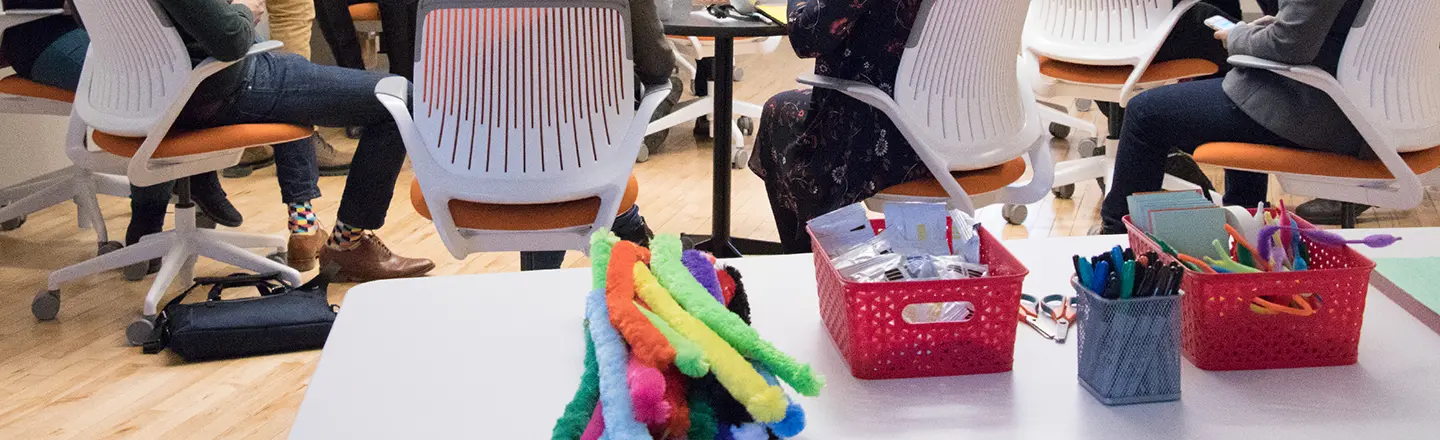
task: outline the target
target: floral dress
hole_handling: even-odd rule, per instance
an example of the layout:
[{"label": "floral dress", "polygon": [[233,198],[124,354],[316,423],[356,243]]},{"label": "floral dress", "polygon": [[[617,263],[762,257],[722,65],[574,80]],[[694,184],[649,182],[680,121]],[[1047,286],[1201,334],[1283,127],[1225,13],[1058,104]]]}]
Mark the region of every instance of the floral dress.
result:
[{"label": "floral dress", "polygon": [[[890,186],[929,176],[927,169],[889,118],[869,105],[830,89],[787,91],[772,97],[764,106],[750,168],[764,180],[783,246],[787,252],[809,252],[809,241],[804,226],[805,221],[851,203],[859,202]],[[869,83],[892,95],[900,59],[922,0],[789,0],[790,42],[799,56],[816,59],[815,74]]]}]

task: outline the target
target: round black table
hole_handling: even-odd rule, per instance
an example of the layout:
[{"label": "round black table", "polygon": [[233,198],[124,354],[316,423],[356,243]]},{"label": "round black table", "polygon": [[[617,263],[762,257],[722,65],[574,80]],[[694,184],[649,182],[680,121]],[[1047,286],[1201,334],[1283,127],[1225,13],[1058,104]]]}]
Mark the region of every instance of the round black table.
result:
[{"label": "round black table", "polygon": [[766,20],[756,21],[726,20],[722,22],[693,14],[664,23],[666,35],[694,37],[710,37],[714,39],[715,49],[714,61],[713,120],[715,125],[713,155],[713,205],[712,233],[708,240],[697,245],[701,249],[706,250],[721,258],[741,256],[741,252],[753,254],[779,253],[778,244],[754,240],[730,237],[731,148],[732,136],[729,124],[733,123],[733,108],[734,39],[787,35],[786,27]]}]

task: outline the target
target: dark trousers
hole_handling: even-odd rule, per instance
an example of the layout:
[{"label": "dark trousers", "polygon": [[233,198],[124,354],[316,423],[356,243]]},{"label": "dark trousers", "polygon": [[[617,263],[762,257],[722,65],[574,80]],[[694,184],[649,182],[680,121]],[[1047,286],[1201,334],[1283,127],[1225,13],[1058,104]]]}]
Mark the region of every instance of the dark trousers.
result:
[{"label": "dark trousers", "polygon": [[[338,215],[339,220],[357,228],[376,229],[382,227],[406,153],[397,126],[389,113],[374,96],[375,85],[387,74],[333,66],[316,65],[297,55],[271,52],[253,56],[246,82],[235,95],[227,99],[208,103],[197,103],[180,115],[182,125],[211,126],[251,123],[287,123],[328,127],[364,126],[347,180]],[[305,190],[287,194],[287,188],[304,190],[305,178],[311,186],[317,178],[313,144],[309,138],[275,145],[277,165],[283,197],[307,200]],[[297,181],[287,183],[288,176]]]},{"label": "dark trousers", "polygon": [[[620,239],[638,243],[644,243],[650,238],[646,236],[644,224],[637,205],[620,215],[616,217],[611,229]],[[566,251],[532,251],[530,252],[521,252],[521,271],[558,269],[562,266]]]},{"label": "dark trousers", "polygon": [[[1162,87],[1145,92],[1130,101],[1120,135],[1113,182],[1100,210],[1105,234],[1125,233],[1121,218],[1128,214],[1127,197],[1135,193],[1157,191],[1162,188],[1166,157],[1176,149],[1190,154],[1202,144],[1214,142],[1239,142],[1265,144],[1294,148],[1298,146],[1261,126],[1235,105],[1222,88],[1223,79],[1209,79]],[[1252,207],[1265,200],[1268,189],[1268,175],[1237,171],[1226,171],[1223,204]]]},{"label": "dark trousers", "polygon": [[[413,78],[415,24],[417,17],[417,3],[402,4],[379,2],[381,20],[383,49],[389,58],[390,72],[408,79]],[[364,0],[315,0],[316,12],[316,21],[339,66],[356,69],[364,69],[363,57],[353,21],[348,10],[348,5],[368,2]]]}]

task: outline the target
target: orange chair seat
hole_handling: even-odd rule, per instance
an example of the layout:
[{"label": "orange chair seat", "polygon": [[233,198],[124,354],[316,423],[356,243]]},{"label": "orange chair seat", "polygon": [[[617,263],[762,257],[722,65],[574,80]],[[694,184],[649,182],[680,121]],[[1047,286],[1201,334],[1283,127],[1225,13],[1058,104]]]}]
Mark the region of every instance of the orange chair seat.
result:
[{"label": "orange chair seat", "polygon": [[[577,201],[527,205],[492,204],[453,200],[447,202],[456,227],[467,229],[504,231],[530,231],[567,228],[592,224],[600,207],[600,200],[597,196]],[[432,215],[426,202],[419,183],[417,179],[411,183],[410,193],[412,205],[421,216],[432,220]],[[639,190],[637,181],[632,174],[624,192],[617,215],[622,214],[634,206]]]},{"label": "orange chair seat", "polygon": [[73,103],[75,96],[74,92],[35,82],[15,75],[11,75],[0,80],[0,94],[5,94],[57,101],[69,103]]},{"label": "orange chair seat", "polygon": [[[1197,162],[1215,165],[1225,168],[1290,174],[1363,179],[1390,179],[1394,177],[1380,160],[1364,160],[1336,154],[1287,148],[1269,145],[1238,143],[1211,143],[1200,146],[1193,155]],[[1415,174],[1425,173],[1440,166],[1440,147],[1400,155]]]},{"label": "orange chair seat", "polygon": [[[312,135],[314,130],[310,127],[275,123],[231,125],[190,131],[171,131],[152,154],[152,158],[166,158],[207,153],[261,145],[268,145],[303,139]],[[127,137],[96,131],[93,136],[94,143],[104,151],[123,157],[132,157],[137,153],[145,139],[140,137]]]},{"label": "orange chair seat", "polygon": [[[952,172],[952,176],[969,195],[977,195],[995,191],[1017,181],[1023,176],[1026,169],[1024,158],[1018,158],[994,167],[977,170]],[[938,180],[932,178],[907,182],[884,189],[879,193],[887,195],[940,198],[949,198],[948,194]]]},{"label": "orange chair seat", "polygon": [[380,11],[378,3],[374,2],[364,3],[349,5],[348,10],[353,21],[380,21]]},{"label": "orange chair seat", "polygon": [[[1134,66],[1100,66],[1072,63],[1041,57],[1039,61],[1041,73],[1045,76],[1075,83],[1105,85],[1123,85],[1134,70]],[[1182,59],[1153,63],[1141,77],[1139,84],[1171,81],[1214,74],[1218,72],[1218,66],[1209,61],[1201,59]]]}]

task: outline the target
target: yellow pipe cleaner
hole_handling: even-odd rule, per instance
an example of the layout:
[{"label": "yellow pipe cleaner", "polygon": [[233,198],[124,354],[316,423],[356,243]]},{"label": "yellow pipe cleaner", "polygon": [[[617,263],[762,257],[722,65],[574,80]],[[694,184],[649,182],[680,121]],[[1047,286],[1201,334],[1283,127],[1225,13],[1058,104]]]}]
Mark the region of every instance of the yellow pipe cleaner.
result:
[{"label": "yellow pipe cleaner", "polygon": [[710,371],[710,363],[705,357],[703,350],[696,344],[679,333],[660,317],[644,307],[639,307],[640,312],[664,335],[676,352],[675,365],[681,373],[689,377],[696,378],[702,377]]},{"label": "yellow pipe cleaner", "polygon": [[761,422],[778,422],[784,418],[788,402],[782,389],[768,384],[760,374],[732,347],[701,322],[681,308],[644,265],[637,263],[634,272],[637,292],[656,315],[662,318],[681,334],[695,343],[702,349],[711,363],[711,368],[719,382],[736,400],[744,405],[753,418]]},{"label": "yellow pipe cleaner", "polygon": [[714,298],[707,289],[696,280],[682,262],[682,247],[678,235],[662,234],[652,240],[652,264],[661,284],[687,312],[697,318],[716,334],[746,357],[759,361],[773,374],[783,380],[802,395],[813,397],[818,396],[825,382],[823,377],[815,373],[810,365],[802,363],[778,349],[762,338],[756,330]]}]

